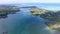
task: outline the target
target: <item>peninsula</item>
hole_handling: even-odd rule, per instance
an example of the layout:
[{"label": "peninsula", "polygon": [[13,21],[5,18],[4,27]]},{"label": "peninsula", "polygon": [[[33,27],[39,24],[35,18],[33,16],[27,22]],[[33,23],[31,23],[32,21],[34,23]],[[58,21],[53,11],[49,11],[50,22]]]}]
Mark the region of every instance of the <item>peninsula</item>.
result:
[{"label": "peninsula", "polygon": [[19,8],[15,6],[4,5],[0,5],[0,18],[6,18],[8,14],[14,14],[19,11],[20,11],[20,8]]},{"label": "peninsula", "polygon": [[31,8],[30,13],[31,11],[31,15],[36,16],[38,16],[44,19],[46,19],[49,21],[45,22],[45,23],[50,29],[55,30],[59,30],[60,32],[60,10],[50,10],[39,8]]}]

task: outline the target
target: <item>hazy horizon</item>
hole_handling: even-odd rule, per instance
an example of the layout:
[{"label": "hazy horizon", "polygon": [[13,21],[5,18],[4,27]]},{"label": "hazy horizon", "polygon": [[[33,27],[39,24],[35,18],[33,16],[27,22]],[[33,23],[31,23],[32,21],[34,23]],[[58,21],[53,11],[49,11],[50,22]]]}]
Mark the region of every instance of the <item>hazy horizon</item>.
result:
[{"label": "hazy horizon", "polygon": [[0,0],[0,4],[15,4],[26,3],[60,3],[60,1],[58,0]]}]

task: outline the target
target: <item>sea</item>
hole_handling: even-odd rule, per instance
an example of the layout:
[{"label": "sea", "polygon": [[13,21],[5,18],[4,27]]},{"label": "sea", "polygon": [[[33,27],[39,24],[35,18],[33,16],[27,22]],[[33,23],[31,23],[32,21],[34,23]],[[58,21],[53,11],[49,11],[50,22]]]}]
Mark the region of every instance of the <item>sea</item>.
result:
[{"label": "sea", "polygon": [[[46,24],[45,26],[45,23],[47,20],[37,16],[31,16],[30,9],[32,8],[20,8],[20,11],[19,11],[14,14],[10,14],[6,15],[9,17],[5,18],[0,18],[0,34],[4,34],[3,32],[5,32],[5,34],[55,34],[60,34],[60,31],[55,30],[51,30]],[[38,8],[44,8],[50,10],[60,10],[60,4],[52,3],[21,3],[19,4],[6,4],[9,5],[14,5],[18,7],[31,6],[36,6]]]}]

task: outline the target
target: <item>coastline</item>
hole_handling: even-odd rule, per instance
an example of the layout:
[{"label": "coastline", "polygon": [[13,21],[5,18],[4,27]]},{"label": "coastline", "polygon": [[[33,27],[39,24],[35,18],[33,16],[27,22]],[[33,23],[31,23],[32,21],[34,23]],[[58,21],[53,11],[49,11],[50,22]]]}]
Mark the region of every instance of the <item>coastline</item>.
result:
[{"label": "coastline", "polygon": [[53,30],[53,33],[56,34],[60,34],[60,31],[56,30]]}]

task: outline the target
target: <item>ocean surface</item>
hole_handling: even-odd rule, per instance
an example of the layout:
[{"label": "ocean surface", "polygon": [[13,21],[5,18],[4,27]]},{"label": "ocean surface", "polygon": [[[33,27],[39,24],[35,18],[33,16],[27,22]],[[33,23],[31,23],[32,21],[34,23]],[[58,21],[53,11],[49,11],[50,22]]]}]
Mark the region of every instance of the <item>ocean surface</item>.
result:
[{"label": "ocean surface", "polygon": [[[16,14],[8,14],[8,17],[6,18],[1,18],[0,21],[0,34],[3,34],[3,32],[7,32],[7,34],[55,34],[59,34],[59,30],[58,32],[56,31],[54,31],[50,29],[49,28],[49,27],[44,24],[44,22],[48,21],[40,17],[36,16],[31,16],[30,9],[31,8],[21,8],[19,12],[16,12]],[[54,9],[60,10],[60,4],[34,4],[30,3],[32,4],[28,3],[30,4],[19,4],[15,6],[21,7],[22,5],[22,7],[25,6],[37,6],[39,8],[45,8],[51,10],[56,10]],[[57,33],[55,33],[55,32],[56,32]]]}]

